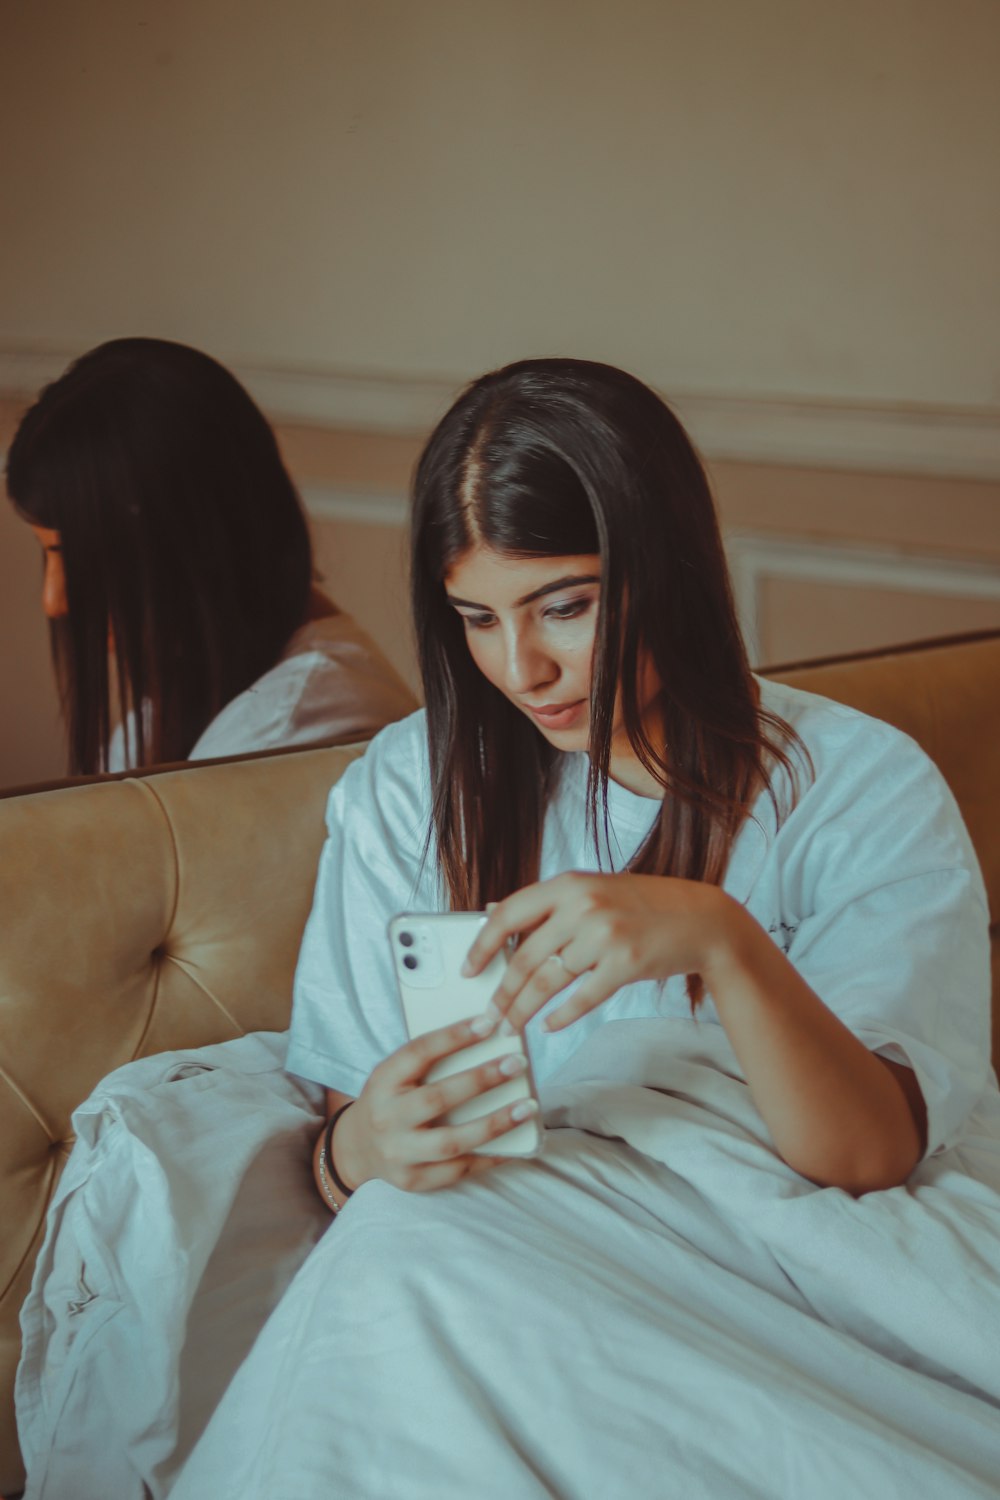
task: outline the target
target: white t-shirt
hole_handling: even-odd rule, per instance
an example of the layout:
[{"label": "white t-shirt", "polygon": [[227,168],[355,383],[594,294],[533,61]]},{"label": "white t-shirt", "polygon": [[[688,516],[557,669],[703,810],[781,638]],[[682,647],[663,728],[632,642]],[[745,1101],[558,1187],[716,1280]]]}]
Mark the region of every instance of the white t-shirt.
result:
[{"label": "white t-shirt", "polygon": [[[413,712],[415,698],[366,633],[344,612],[310,621],[292,636],[279,663],[227,704],[205,729],[187,759],[202,760],[309,743],[349,735],[364,740],[386,724]],[[131,715],[128,726],[115,728],[109,747],[107,771],[122,771],[133,765]]]},{"label": "white t-shirt", "polygon": [[[811,755],[816,774],[778,829],[769,796],[763,793],[736,841],[723,888],[746,906],[828,1007],[872,1050],[914,1067],[928,1106],[928,1152],[952,1143],[989,1077],[989,977],[988,905],[978,862],[953,796],[934,764],[909,737],[885,723],[813,694],[762,680],[762,703],[795,728]],[[432,853],[419,868],[430,814],[425,721],[422,711],[384,730],[332,788],[327,807],[328,833],[298,964],[287,1066],[289,1071],[349,1095],[357,1096],[374,1066],[406,1041],[386,932],[387,919],[401,910],[446,910]],[[543,1083],[605,1019],[690,1016],[684,977],[633,983],[565,1030],[547,1035],[536,1017],[525,1028],[536,1076]],[[585,817],[586,756],[568,754],[545,821],[540,877],[600,867]],[[649,831],[660,804],[609,784],[612,864],[622,869]],[[720,1024],[710,995],[698,1013],[706,1024]],[[779,799],[788,795],[784,777],[778,773]]]}]

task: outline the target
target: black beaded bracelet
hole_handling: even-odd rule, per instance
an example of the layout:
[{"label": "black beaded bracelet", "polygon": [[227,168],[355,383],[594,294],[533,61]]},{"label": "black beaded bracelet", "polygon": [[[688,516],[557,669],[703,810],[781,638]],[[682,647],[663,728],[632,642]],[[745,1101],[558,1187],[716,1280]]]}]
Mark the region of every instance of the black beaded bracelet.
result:
[{"label": "black beaded bracelet", "polygon": [[332,1141],[333,1133],[336,1125],[341,1116],[348,1110],[355,1101],[351,1100],[338,1108],[331,1116],[326,1126],[324,1134],[323,1150],[324,1164],[331,1180],[338,1190],[347,1198],[352,1196],[354,1189],[349,1188],[342,1180],[337,1172],[333,1156]]}]

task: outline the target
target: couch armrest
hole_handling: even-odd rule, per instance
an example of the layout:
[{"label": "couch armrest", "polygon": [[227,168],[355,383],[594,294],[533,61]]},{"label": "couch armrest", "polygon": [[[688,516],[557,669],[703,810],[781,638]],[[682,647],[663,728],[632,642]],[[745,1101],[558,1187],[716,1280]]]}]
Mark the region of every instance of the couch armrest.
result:
[{"label": "couch armrest", "polygon": [[0,909],[5,923],[0,958],[0,1223],[0,1493],[16,1490],[20,1482],[11,1393],[20,1344],[17,1315],[30,1282],[50,1199],[72,1141],[69,1115],[107,1073],[131,1059],[175,1047],[190,1048],[254,1031],[287,1027],[298,946],[311,903],[329,789],[362,746],[187,768],[157,775],[78,786],[0,801]]}]

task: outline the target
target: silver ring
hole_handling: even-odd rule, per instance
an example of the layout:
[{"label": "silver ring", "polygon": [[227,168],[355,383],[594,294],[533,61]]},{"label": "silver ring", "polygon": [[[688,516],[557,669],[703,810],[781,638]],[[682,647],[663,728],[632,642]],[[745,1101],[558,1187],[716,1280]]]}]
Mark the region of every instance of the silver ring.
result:
[{"label": "silver ring", "polygon": [[549,956],[549,961],[554,961],[560,964],[565,971],[570,977],[575,978],[579,976],[572,970],[566,962],[561,953],[554,953]]}]

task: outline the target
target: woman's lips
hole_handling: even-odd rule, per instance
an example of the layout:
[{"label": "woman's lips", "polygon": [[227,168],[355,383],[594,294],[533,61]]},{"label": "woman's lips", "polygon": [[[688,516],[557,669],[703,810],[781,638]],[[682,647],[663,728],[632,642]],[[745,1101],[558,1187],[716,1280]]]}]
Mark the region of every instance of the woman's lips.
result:
[{"label": "woman's lips", "polygon": [[559,730],[571,728],[582,715],[587,701],[582,699],[567,705],[549,705],[538,708],[524,705],[542,729]]}]

